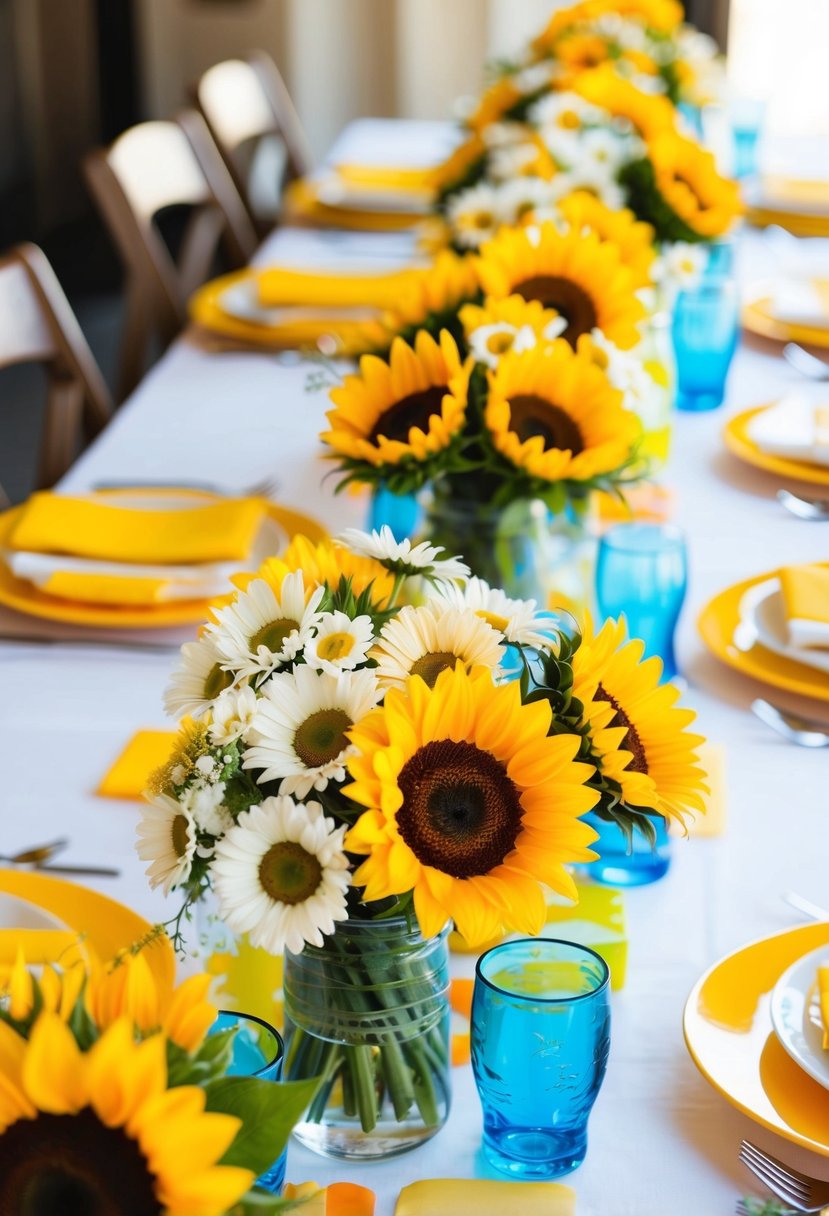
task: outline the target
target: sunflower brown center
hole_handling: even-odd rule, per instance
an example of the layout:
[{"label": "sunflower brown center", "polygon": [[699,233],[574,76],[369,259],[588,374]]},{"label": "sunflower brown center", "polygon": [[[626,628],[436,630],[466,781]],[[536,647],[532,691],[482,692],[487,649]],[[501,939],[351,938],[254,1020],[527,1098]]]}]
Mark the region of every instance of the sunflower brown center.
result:
[{"label": "sunflower brown center", "polygon": [[0,1138],[0,1212],[16,1216],[161,1216],[162,1206],[155,1194],[156,1180],[137,1144],[120,1129],[105,1127],[88,1108],[73,1117],[40,1113],[35,1120],[22,1119],[11,1125]]},{"label": "sunflower brown center", "polygon": [[318,858],[304,849],[300,844],[293,842],[281,842],[272,846],[261,859],[258,870],[260,883],[267,894],[275,901],[291,905],[302,903],[311,897],[319,887],[323,871]]},{"label": "sunflower brown center", "polygon": [[233,676],[231,672],[225,671],[217,663],[211,668],[204,681],[204,697],[208,700],[213,700],[217,698],[219,694],[230,686],[233,681]]},{"label": "sunflower brown center", "polygon": [[409,674],[420,676],[431,689],[433,687],[440,673],[447,668],[454,669],[459,657],[451,652],[432,652],[421,656],[413,665]]},{"label": "sunflower brown center", "polygon": [[612,727],[625,727],[627,731],[623,745],[626,750],[632,752],[633,758],[628,767],[628,771],[647,774],[648,768],[646,753],[640,737],[634,725],[614,697],[605,690],[600,683],[593,699],[611,704],[614,711],[614,716],[608,725]]},{"label": "sunflower brown center", "polygon": [[440,414],[443,399],[447,392],[447,387],[438,385],[408,395],[386,408],[377,420],[367,439],[375,442],[381,437],[407,443],[410,430],[416,428],[428,433],[430,417]]},{"label": "sunflower brown center", "polygon": [[189,842],[188,820],[184,815],[178,814],[173,818],[171,826],[171,840],[177,857],[181,858],[186,854]]},{"label": "sunflower brown center", "polygon": [[579,427],[564,409],[534,394],[521,394],[509,399],[510,413],[510,429],[516,433],[522,443],[534,437],[541,437],[545,447],[570,451],[576,456],[584,450],[584,442]]},{"label": "sunflower brown center", "polygon": [[290,618],[281,618],[275,621],[270,622],[255,633],[250,639],[250,650],[255,655],[259,647],[263,646],[272,653],[278,653],[283,647],[290,634],[300,628],[300,622]]},{"label": "sunflower brown center", "polygon": [[596,308],[590,295],[571,279],[549,275],[536,275],[517,283],[512,290],[528,301],[538,300],[547,308],[555,309],[568,323],[561,336],[575,347],[578,337],[596,327],[598,320]]},{"label": "sunflower brown center", "polygon": [[341,708],[329,708],[312,713],[298,728],[294,737],[294,749],[305,766],[309,768],[316,768],[336,759],[349,744],[345,732],[351,728],[353,723],[349,716]]},{"label": "sunflower brown center", "polygon": [[419,861],[456,878],[467,878],[488,873],[512,851],[521,828],[522,812],[518,790],[496,758],[467,741],[442,740],[425,744],[405,764],[398,779],[404,802],[397,815],[398,830]]}]

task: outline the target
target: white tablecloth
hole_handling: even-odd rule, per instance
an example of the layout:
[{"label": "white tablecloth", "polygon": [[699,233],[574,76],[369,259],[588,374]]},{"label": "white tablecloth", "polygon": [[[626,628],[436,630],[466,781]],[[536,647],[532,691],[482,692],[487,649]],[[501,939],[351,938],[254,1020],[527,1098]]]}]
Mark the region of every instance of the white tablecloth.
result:
[{"label": "white tablecloth", "polygon": [[[789,887],[818,902],[826,902],[826,756],[790,746],[749,715],[747,705],[765,690],[721,666],[705,652],[693,626],[698,610],[713,593],[730,583],[788,562],[826,559],[829,530],[792,518],[773,500],[779,482],[732,460],[718,437],[726,414],[803,386],[774,350],[743,345],[736,356],[724,411],[676,417],[672,459],[666,477],[677,494],[676,518],[689,537],[692,582],[681,625],[680,659],[704,733],[727,747],[729,827],[720,839],[676,842],[674,865],[664,882],[627,894],[630,946],[627,986],[613,998],[612,1049],[607,1077],[592,1117],[587,1162],[571,1177],[582,1216],[731,1216],[737,1194],[754,1189],[736,1154],[745,1134],[774,1149],[774,1138],[729,1106],[697,1073],[682,1042],[681,1017],[686,994],[700,973],[723,953],[797,921],[779,895]],[[174,653],[151,649],[0,641],[0,851],[4,853],[62,833],[72,837],[67,862],[112,863],[123,875],[96,885],[155,921],[170,915],[176,904],[149,890],[132,845],[138,807],[94,797],[95,784],[135,729],[165,724],[160,699]],[[267,354],[207,354],[183,338],[164,357],[62,483],[66,491],[82,491],[102,481],[190,480],[238,488],[269,475],[278,478],[280,502],[307,510],[333,530],[364,520],[366,499],[334,495],[316,440],[327,406],[326,393],[305,391],[310,365]],[[449,1125],[431,1142],[411,1154],[379,1166],[352,1167],[291,1147],[288,1174],[293,1181],[351,1178],[378,1190],[378,1216],[391,1214],[399,1187],[421,1177],[467,1177],[488,1172],[480,1154],[480,1111],[469,1068],[457,1070]],[[289,256],[300,262],[352,258],[368,246],[391,264],[406,251],[400,238],[312,235],[284,230],[271,238],[257,258],[259,264]],[[763,238],[752,234],[743,241],[742,260],[746,277],[765,273]],[[829,1175],[829,1163],[804,1153],[798,1158],[815,1172]],[[775,701],[797,707],[799,699],[774,692]],[[784,1154],[796,1165],[799,1152],[787,1145]]]}]

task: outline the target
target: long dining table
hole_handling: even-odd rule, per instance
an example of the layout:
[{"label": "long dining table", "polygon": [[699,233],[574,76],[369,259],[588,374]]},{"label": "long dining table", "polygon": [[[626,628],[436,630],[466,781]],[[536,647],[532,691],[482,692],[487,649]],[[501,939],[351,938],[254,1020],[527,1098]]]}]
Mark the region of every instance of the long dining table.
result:
[{"label": "long dining table", "polygon": [[[682,1040],[682,1007],[695,980],[714,960],[745,943],[796,924],[799,916],[780,897],[789,888],[820,904],[827,898],[826,757],[786,742],[748,712],[751,699],[769,691],[710,657],[696,632],[695,617],[712,595],[730,584],[789,563],[826,559],[829,528],[796,519],[776,502],[777,478],[737,462],[724,448],[720,430],[727,415],[799,388],[814,392],[781,358],[779,348],[744,338],[734,360],[724,408],[707,413],[674,415],[670,461],[658,477],[675,494],[674,519],[686,534],[690,557],[690,586],[679,629],[679,664],[703,734],[724,748],[726,765],[725,826],[720,836],[675,840],[672,867],[664,880],[625,895],[629,944],[627,983],[613,996],[611,1053],[607,1076],[590,1121],[588,1158],[567,1181],[576,1189],[578,1216],[731,1216],[738,1194],[759,1193],[737,1158],[744,1135],[821,1176],[829,1176],[829,1162],[780,1141],[735,1109],[698,1074]],[[167,726],[161,699],[181,638],[164,630],[153,636],[6,637],[0,622],[0,852],[5,854],[57,835],[69,836],[66,863],[112,865],[121,876],[87,881],[154,922],[169,919],[177,904],[150,889],[133,846],[139,806],[95,796],[96,783],[137,728]],[[79,495],[102,484],[211,483],[232,494],[266,477],[276,480],[276,501],[310,514],[333,533],[366,521],[369,500],[356,494],[337,495],[318,438],[328,406],[327,393],[308,381],[321,367],[295,354],[213,349],[184,332],[58,486],[60,492]],[[328,1160],[294,1144],[289,1150],[289,1180],[358,1181],[378,1192],[377,1216],[390,1216],[400,1187],[419,1178],[492,1176],[480,1152],[481,1113],[469,1065],[454,1069],[452,1107],[447,1126],[430,1142],[400,1158],[368,1166]],[[389,267],[411,261],[415,247],[409,234],[326,231],[280,227],[256,254],[256,264]],[[384,139],[400,153],[408,138],[417,152],[452,135],[447,128],[388,122],[363,124],[347,133],[349,153],[376,152]],[[738,269],[743,284],[768,273],[770,242],[764,235],[746,230],[738,240]],[[816,707],[789,693],[770,692],[778,704],[815,712]]]}]

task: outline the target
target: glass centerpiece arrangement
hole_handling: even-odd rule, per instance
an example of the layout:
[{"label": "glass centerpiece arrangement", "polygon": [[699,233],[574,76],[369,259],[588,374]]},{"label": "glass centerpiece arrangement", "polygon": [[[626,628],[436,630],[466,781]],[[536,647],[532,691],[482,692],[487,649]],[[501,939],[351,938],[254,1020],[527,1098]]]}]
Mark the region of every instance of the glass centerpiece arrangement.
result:
[{"label": "glass centerpiece arrangement", "polygon": [[703,776],[687,726],[693,714],[674,708],[676,690],[658,686],[659,668],[640,661],[642,648],[604,630],[590,643],[564,631],[531,601],[516,601],[471,575],[463,562],[427,544],[396,543],[389,533],[348,532],[338,541],[316,545],[301,537],[244,582],[232,602],[215,609],[199,640],[187,645],[166,697],[170,711],[191,715],[143,813],[138,846],[152,884],[182,891],[182,916],[210,894],[228,928],[273,953],[287,950],[284,982],[287,1077],[321,1077],[319,1089],[296,1132],[317,1151],[353,1158],[386,1156],[414,1146],[440,1129],[449,1107],[446,933],[452,923],[473,947],[507,931],[537,934],[546,918],[545,889],[576,898],[569,866],[591,860],[596,831],[584,821],[587,814],[648,831],[654,815],[674,817],[702,809]]}]

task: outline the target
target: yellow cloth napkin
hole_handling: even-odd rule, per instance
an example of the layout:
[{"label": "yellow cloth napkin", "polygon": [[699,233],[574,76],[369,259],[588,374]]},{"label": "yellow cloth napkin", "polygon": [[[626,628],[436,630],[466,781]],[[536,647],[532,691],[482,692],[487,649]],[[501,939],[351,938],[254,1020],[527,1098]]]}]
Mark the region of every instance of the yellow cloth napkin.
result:
[{"label": "yellow cloth napkin", "polygon": [[829,647],[829,564],[815,564],[781,568],[779,574],[781,591],[788,635],[790,643],[797,647]]},{"label": "yellow cloth napkin", "polygon": [[318,198],[313,184],[303,179],[298,179],[287,187],[283,199],[286,221],[291,222],[307,223],[351,230],[374,231],[396,231],[410,229],[423,219],[423,212],[384,212],[350,207],[332,206],[324,203]]},{"label": "yellow cloth napkin", "polygon": [[428,195],[434,191],[439,169],[435,167],[399,167],[367,164],[347,163],[343,162],[335,165],[335,172],[342,181],[360,189],[409,192],[421,192]]},{"label": "yellow cloth napkin", "polygon": [[98,604],[149,605],[161,602],[170,597],[164,593],[172,586],[167,580],[86,574],[69,571],[55,571],[43,584],[42,589],[46,594],[56,597]]},{"label": "yellow cloth napkin", "polygon": [[140,801],[151,773],[169,759],[177,732],[173,730],[139,730],[129,741],[100,782],[96,792],[100,797],[134,800]]},{"label": "yellow cloth napkin", "polygon": [[307,272],[281,267],[274,267],[258,272],[258,289],[259,301],[262,306],[277,308],[284,305],[325,306],[389,309],[399,302],[401,292],[407,289],[415,272],[405,270],[384,274],[328,274]]},{"label": "yellow cloth napkin", "polygon": [[240,560],[247,556],[266,511],[266,503],[260,498],[226,499],[205,505],[171,510],[133,509],[94,497],[76,498],[42,491],[33,495],[23,509],[9,540],[11,549],[68,554],[95,559],[166,564]]},{"label": "yellow cloth napkin", "polygon": [[769,174],[762,177],[761,197],[766,206],[785,204],[792,204],[804,208],[814,207],[819,208],[829,208],[829,179],[799,179],[781,175]]},{"label": "yellow cloth napkin", "polygon": [[394,1216],[468,1216],[473,1213],[477,1216],[575,1216],[576,1195],[573,1189],[566,1185],[550,1182],[501,1181],[486,1179],[437,1179],[418,1181],[403,1188],[397,1200]]},{"label": "yellow cloth napkin", "polygon": [[823,1023],[823,1048],[829,1051],[829,965],[823,965],[818,968],[818,983],[821,1018]]}]

